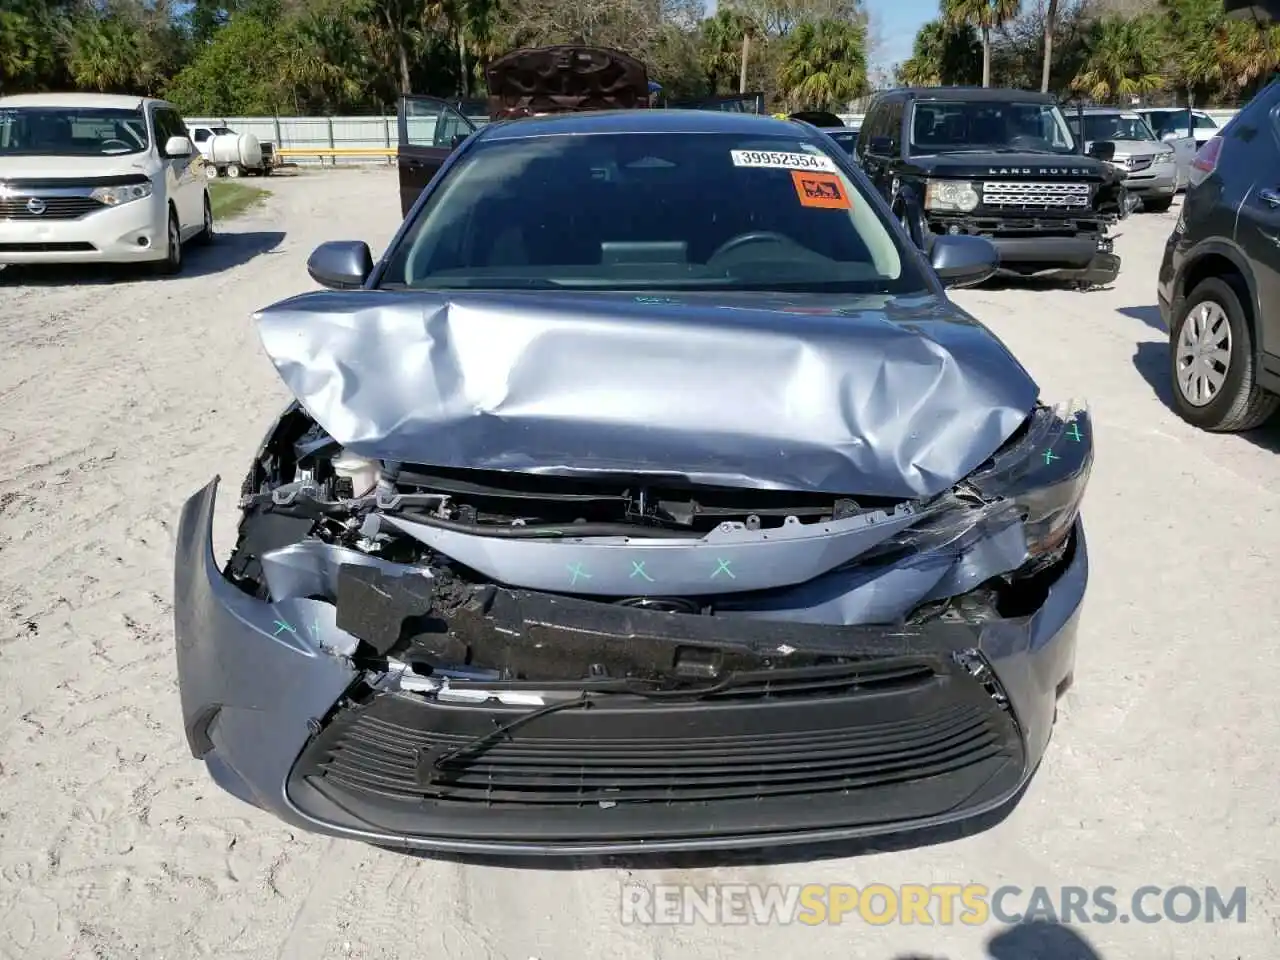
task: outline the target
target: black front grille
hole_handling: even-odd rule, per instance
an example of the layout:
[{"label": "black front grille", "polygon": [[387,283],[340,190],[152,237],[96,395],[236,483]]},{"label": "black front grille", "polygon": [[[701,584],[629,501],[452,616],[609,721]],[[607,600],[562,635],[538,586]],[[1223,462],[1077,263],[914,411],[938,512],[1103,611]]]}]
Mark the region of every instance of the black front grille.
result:
[{"label": "black front grille", "polygon": [[538,708],[451,704],[412,693],[381,693],[340,710],[309,743],[290,777],[290,795],[300,808],[318,817],[360,830],[431,837],[457,836],[500,843],[536,837],[562,843],[808,831],[952,815],[1010,794],[1021,780],[1024,754],[1015,719],[982,685],[957,668],[914,658],[852,668],[799,671],[777,670],[774,680],[753,677],[702,701],[669,701],[610,694],[538,717],[495,735],[494,730]]},{"label": "black front grille", "polygon": [[38,208],[39,212],[34,211],[28,206],[31,198],[23,196],[0,198],[0,219],[15,220],[64,220],[77,219],[94,211],[104,209],[104,205],[98,201],[88,197],[55,197],[51,196],[37,198],[43,206]]},{"label": "black front grille", "polygon": [[515,734],[512,740],[486,749],[473,759],[458,759],[443,764],[437,783],[425,783],[419,772],[419,760],[431,747],[455,748],[470,738],[423,734],[372,716],[358,718],[336,737],[320,767],[326,780],[355,791],[401,800],[432,798],[452,803],[563,804],[639,803],[726,800],[851,791],[944,774],[1000,755],[1001,739],[976,708],[953,708],[909,721],[788,735],[697,737],[644,741],[628,738],[586,740],[534,738]]},{"label": "black front grille", "polygon": [[47,243],[0,243],[0,253],[66,252],[91,252],[96,249],[92,244],[85,242],[51,242]]}]

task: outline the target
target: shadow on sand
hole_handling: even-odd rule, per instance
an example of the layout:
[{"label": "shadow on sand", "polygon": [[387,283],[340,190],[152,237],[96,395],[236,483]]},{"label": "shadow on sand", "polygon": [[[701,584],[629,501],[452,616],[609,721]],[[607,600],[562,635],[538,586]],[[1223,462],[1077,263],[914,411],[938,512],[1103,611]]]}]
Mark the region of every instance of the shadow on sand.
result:
[{"label": "shadow on sand", "polygon": [[[1139,342],[1136,346],[1132,361],[1134,367],[1165,406],[1173,411],[1173,387],[1168,343]],[[1280,453],[1280,414],[1259,428],[1236,435],[1268,451]]]},{"label": "shadow on sand", "polygon": [[170,282],[218,274],[242,265],[259,256],[277,250],[286,235],[279,231],[246,231],[242,232],[218,232],[213,244],[208,247],[185,246],[183,251],[185,260],[181,273],[173,277],[149,276],[145,265],[78,264],[14,265],[0,269],[0,284],[9,285],[56,287],[76,285],[110,285],[133,281]]},{"label": "shadow on sand", "polygon": [[1158,306],[1137,306],[1121,308],[1117,311],[1122,315],[1141,321],[1161,334],[1166,336],[1166,332]]},{"label": "shadow on sand", "polygon": [[[986,948],[990,960],[1103,960],[1102,955],[1080,934],[1070,927],[1050,922],[1029,922],[1004,928],[989,940]],[[936,955],[916,954],[897,955],[891,960],[949,960],[945,952]]]}]

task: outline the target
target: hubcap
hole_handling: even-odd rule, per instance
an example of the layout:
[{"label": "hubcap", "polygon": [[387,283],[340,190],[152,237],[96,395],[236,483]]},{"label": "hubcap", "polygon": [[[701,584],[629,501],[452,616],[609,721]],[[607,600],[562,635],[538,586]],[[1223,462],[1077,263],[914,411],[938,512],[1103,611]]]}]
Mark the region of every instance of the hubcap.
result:
[{"label": "hubcap", "polygon": [[1207,405],[1218,395],[1225,381],[1229,367],[1231,348],[1231,332],[1229,320],[1223,308],[1214,301],[1206,301],[1192,307],[1184,319],[1175,352],[1177,382],[1184,399],[1193,406],[1200,407]]}]

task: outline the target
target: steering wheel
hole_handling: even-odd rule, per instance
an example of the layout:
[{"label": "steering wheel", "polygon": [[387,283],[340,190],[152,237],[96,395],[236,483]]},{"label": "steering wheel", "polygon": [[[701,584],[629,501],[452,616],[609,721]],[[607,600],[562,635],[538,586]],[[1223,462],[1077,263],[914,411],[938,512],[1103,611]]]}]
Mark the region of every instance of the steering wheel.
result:
[{"label": "steering wheel", "polygon": [[784,244],[794,246],[795,242],[790,238],[780,233],[772,231],[750,231],[731,238],[715,250],[708,259],[708,262],[712,261],[736,250],[741,247],[756,243],[765,243]]},{"label": "steering wheel", "polygon": [[135,148],[132,145],[120,138],[111,138],[106,140],[102,141],[101,146],[104,150],[108,149],[112,144],[117,144],[121,148],[127,151]]}]

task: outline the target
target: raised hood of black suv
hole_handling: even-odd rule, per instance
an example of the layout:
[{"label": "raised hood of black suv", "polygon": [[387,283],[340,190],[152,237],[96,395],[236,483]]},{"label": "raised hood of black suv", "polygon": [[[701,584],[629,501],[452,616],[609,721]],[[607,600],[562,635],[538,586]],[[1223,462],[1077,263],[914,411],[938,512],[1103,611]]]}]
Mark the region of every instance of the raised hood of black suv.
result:
[{"label": "raised hood of black suv", "polygon": [[573,45],[561,45],[512,51],[492,62],[486,69],[490,116],[495,118],[512,116],[590,110],[628,109],[646,105],[649,93],[647,70],[639,60],[617,50]]},{"label": "raised hood of black suv", "polygon": [[635,476],[727,487],[827,492],[901,499],[928,497],[947,489],[983,463],[1029,417],[1038,389],[1026,371],[988,330],[941,298],[734,296],[644,297],[600,294],[325,291],[294,296],[256,315],[263,344],[280,375],[306,412],[340,445],[358,455],[390,461],[568,477]]}]

